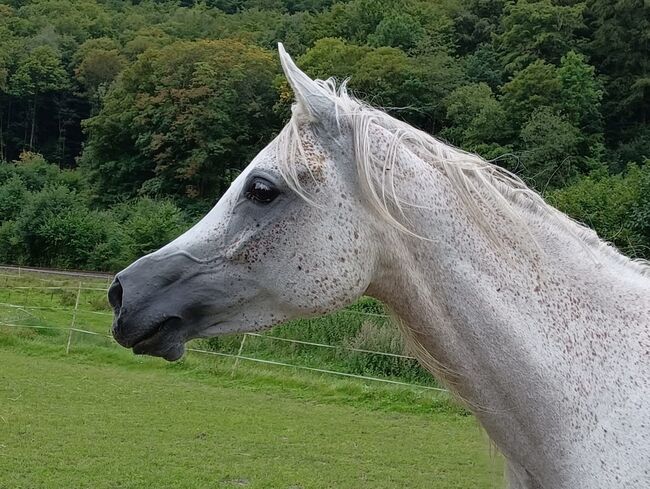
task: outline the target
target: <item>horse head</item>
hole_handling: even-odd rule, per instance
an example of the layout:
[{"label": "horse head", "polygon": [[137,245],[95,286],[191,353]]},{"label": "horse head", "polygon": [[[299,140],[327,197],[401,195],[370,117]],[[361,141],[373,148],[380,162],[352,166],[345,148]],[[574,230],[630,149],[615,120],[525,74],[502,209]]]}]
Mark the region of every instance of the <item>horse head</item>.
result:
[{"label": "horse head", "polygon": [[353,111],[356,102],[347,97],[345,109],[331,82],[314,81],[299,69],[280,45],[281,63],[296,98],[292,118],[275,140],[262,150],[236,179],[211,211],[187,232],[157,251],[143,257],[118,273],[109,291],[109,299],[114,311],[113,334],[118,343],[140,354],[149,354],[175,360],[182,356],[185,342],[193,338],[214,336],[218,334],[261,330],[291,319],[324,314],[348,305],[364,293],[373,279],[376,252],[372,213],[361,196],[353,151],[353,140],[339,111]]}]

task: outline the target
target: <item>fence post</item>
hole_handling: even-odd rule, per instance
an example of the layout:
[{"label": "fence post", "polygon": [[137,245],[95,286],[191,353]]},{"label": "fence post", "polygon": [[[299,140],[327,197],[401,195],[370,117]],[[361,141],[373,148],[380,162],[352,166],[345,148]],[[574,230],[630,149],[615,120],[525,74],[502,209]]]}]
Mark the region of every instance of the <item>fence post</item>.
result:
[{"label": "fence post", "polygon": [[236,368],[237,368],[243,349],[246,339],[248,335],[247,333],[244,333],[239,347],[238,352],[235,358],[235,362],[232,369],[231,373],[231,377],[234,376]]},{"label": "fence post", "polygon": [[79,304],[82,285],[79,281],[75,305],[73,312],[72,320],[70,325],[68,341],[67,340],[66,354],[69,354],[73,332],[76,322],[77,313]]}]

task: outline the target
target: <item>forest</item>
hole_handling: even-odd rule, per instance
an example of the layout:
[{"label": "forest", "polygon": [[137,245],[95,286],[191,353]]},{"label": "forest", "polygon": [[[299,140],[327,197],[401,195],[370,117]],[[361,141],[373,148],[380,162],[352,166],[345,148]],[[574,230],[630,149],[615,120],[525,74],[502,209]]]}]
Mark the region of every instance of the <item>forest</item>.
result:
[{"label": "forest", "polygon": [[631,257],[650,258],[650,132],[647,125],[650,105],[650,7],[642,0],[175,0],[0,0],[0,263],[114,271],[162,245],[192,225],[216,201],[251,158],[277,134],[289,116],[292,95],[281,73],[275,45],[280,40],[310,76],[347,79],[354,95],[429,133],[514,171],[554,205],[597,231]]}]

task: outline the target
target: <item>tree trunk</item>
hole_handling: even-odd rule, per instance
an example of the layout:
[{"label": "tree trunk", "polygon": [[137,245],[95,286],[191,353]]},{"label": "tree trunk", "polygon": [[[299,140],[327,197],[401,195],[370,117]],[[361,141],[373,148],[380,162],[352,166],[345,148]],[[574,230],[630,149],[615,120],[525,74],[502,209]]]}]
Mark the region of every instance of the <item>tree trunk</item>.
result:
[{"label": "tree trunk", "polygon": [[5,161],[6,159],[5,153],[4,134],[4,110],[0,111],[0,162]]},{"label": "tree trunk", "polygon": [[57,99],[58,117],[58,132],[57,149],[57,153],[59,166],[62,166],[64,162],[65,142],[65,125],[63,113],[64,109],[62,108],[63,104],[60,100]]},{"label": "tree trunk", "polygon": [[37,100],[37,96],[35,95],[34,97],[32,111],[32,115],[31,128],[29,146],[29,150],[33,152],[34,142],[35,128],[36,110]]}]

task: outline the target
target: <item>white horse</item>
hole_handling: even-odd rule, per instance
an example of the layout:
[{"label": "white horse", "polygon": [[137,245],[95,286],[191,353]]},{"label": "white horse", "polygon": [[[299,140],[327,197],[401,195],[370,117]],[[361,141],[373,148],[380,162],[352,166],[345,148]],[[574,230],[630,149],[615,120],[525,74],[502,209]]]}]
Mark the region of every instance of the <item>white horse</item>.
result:
[{"label": "white horse", "polygon": [[395,312],[408,343],[420,360],[470,408],[507,460],[511,488],[577,489],[650,488],[650,266],[630,260],[583,227],[551,207],[513,175],[475,156],[447,145],[347,95],[344,84],[337,90],[332,81],[314,81],[297,68],[280,44],[280,59],[297,101],[290,122],[234,182],[225,195],[198,224],[167,246],[141,259],[117,275],[108,295],[115,310],[114,336],[125,348],[174,360],[182,356],[187,339],[264,329],[293,318],[324,314],[346,306],[365,294],[381,299]]}]

